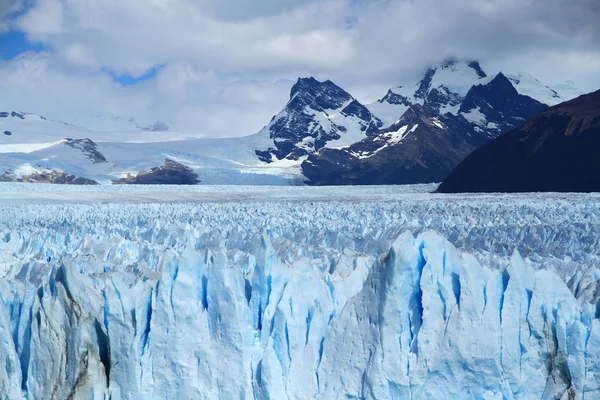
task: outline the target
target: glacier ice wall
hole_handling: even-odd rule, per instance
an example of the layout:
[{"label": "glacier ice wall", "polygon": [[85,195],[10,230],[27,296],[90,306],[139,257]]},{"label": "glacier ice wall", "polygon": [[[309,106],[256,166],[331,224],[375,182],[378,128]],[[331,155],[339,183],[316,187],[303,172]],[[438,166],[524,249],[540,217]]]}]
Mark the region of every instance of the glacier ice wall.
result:
[{"label": "glacier ice wall", "polygon": [[[27,281],[2,279],[0,285],[0,391],[8,399],[88,399],[305,398],[440,399],[457,398],[513,399],[524,398],[596,398],[600,393],[600,322],[596,304],[585,302],[581,306],[565,283],[553,272],[531,269],[516,252],[505,270],[489,269],[467,254],[459,254],[452,244],[436,233],[426,232],[414,238],[409,232],[399,236],[388,253],[376,259],[347,252],[326,269],[303,261],[290,265],[278,259],[266,234],[253,255],[235,265],[225,252],[197,249],[190,242],[180,254],[167,250],[156,271],[144,271],[126,267],[121,271],[85,273],[85,262],[47,252],[48,265],[43,273],[32,265],[20,272],[30,274]],[[11,238],[3,244],[7,248],[15,241]]]},{"label": "glacier ice wall", "polygon": [[1,206],[0,227],[0,399],[106,399],[291,398],[441,399],[456,398],[510,399],[595,398],[600,396],[600,324],[598,253],[599,204],[558,198],[538,202],[522,197],[508,202],[503,199],[386,203],[319,202],[172,204],[17,205]]}]

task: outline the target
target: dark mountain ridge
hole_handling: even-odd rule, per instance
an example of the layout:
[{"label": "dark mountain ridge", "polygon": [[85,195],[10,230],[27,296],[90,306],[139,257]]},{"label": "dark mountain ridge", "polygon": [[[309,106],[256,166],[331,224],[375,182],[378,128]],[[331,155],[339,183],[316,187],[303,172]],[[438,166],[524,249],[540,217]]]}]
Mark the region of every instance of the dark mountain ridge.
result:
[{"label": "dark mountain ridge", "polygon": [[530,119],[522,126],[477,149],[458,166],[439,187],[438,191],[445,193],[470,192],[595,192],[600,190],[600,90],[549,108],[538,115]]},{"label": "dark mountain ridge", "polygon": [[[406,184],[440,182],[469,154],[479,146],[521,124],[529,117],[548,107],[538,101],[518,93],[509,80],[501,73],[487,83],[472,86],[463,98],[445,88],[430,88],[432,77],[427,73],[415,96],[424,96],[423,104],[412,104],[399,120],[390,127],[345,148],[325,148],[310,155],[302,165],[302,171],[309,185],[356,185],[379,184]],[[449,112],[441,113],[440,108],[460,105],[456,114]],[[403,130],[403,137],[392,134]]]}]

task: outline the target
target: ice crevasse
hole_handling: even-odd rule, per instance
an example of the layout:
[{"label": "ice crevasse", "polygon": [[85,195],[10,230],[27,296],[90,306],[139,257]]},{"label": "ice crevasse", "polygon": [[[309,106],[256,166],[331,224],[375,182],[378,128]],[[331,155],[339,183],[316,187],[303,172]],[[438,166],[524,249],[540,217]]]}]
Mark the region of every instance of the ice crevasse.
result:
[{"label": "ice crevasse", "polygon": [[[86,263],[67,254],[48,254],[49,267],[43,271],[24,264],[18,276],[0,280],[0,394],[3,399],[445,399],[600,399],[600,307],[594,296],[578,301],[562,280],[551,271],[532,269],[516,252],[503,271],[482,266],[472,255],[458,252],[445,238],[430,230],[415,237],[408,232],[399,236],[388,253],[375,258],[347,251],[326,268],[304,259],[289,263],[279,260],[266,234],[248,259],[233,262],[226,252],[199,248],[191,242],[181,251],[168,250],[155,271],[141,271],[130,265],[116,271],[86,271]],[[6,249],[23,245],[15,234],[0,243]],[[593,274],[580,281],[578,291],[595,282],[599,279]]]}]

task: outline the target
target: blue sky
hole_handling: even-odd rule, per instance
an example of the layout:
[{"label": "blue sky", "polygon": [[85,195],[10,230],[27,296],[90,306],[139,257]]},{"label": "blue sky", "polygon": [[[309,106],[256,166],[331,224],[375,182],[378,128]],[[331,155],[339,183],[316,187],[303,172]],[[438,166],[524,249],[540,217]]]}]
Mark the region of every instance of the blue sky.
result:
[{"label": "blue sky", "polygon": [[89,118],[92,123],[97,115],[135,118],[145,125],[162,120],[175,130],[194,132],[200,127],[207,136],[239,136],[256,132],[287,103],[290,88],[298,77],[313,76],[321,80],[330,79],[365,104],[380,98],[393,86],[413,84],[422,77],[425,69],[448,57],[479,60],[488,75],[500,70],[506,73],[531,73],[546,85],[559,87],[569,80],[586,92],[600,88],[600,56],[597,0],[583,0],[582,7],[567,7],[569,0],[494,1],[484,0],[253,0],[190,1],[186,0],[151,1],[129,0],[0,0],[0,108],[20,109],[67,121]]},{"label": "blue sky", "polygon": [[[32,42],[24,32],[12,29],[7,32],[0,34],[0,60],[11,60],[23,53],[31,52],[52,51],[52,49],[42,43]],[[101,69],[112,78],[116,82],[124,86],[132,86],[144,81],[154,78],[163,65],[156,65],[139,76],[132,76],[126,73],[122,74],[117,73],[106,67]]]},{"label": "blue sky", "polygon": [[149,69],[141,75],[136,77],[132,76],[128,74],[119,74],[107,68],[103,68],[103,71],[110,75],[114,81],[124,86],[132,86],[147,80],[154,78],[163,65],[158,65]]},{"label": "blue sky", "polygon": [[8,32],[0,35],[0,59],[9,60],[25,52],[30,51],[40,52],[48,48],[42,44],[30,42],[24,33],[16,30],[12,30]]}]

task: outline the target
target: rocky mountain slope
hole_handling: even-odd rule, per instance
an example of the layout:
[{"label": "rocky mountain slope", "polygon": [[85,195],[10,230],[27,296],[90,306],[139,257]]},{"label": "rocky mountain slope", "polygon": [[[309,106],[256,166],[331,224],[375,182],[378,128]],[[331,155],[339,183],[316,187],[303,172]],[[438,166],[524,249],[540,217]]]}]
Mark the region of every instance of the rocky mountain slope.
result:
[{"label": "rocky mountain slope", "polygon": [[[478,63],[449,60],[426,72],[417,84],[394,87],[378,101],[365,105],[331,81],[319,81],[314,78],[300,78],[292,88],[289,102],[259,133],[244,137],[211,139],[202,138],[202,129],[194,136],[162,131],[166,127],[141,128],[121,119],[116,120],[124,130],[107,131],[84,128],[74,124],[58,122],[35,114],[12,111],[0,112],[0,172],[17,181],[28,175],[51,171],[107,184],[160,167],[168,159],[193,170],[203,184],[250,184],[293,185],[305,182],[315,185],[336,184],[396,184],[440,181],[475,148],[519,125],[527,118],[562,99],[561,95],[528,75],[487,74]],[[117,123],[109,119],[110,127]]]},{"label": "rocky mountain slope", "polygon": [[600,90],[550,108],[526,122],[523,126],[499,138],[476,150],[459,165],[438,188],[442,192],[532,192],[537,191],[582,192],[600,191],[600,122]]},{"label": "rocky mountain slope", "polygon": [[453,168],[477,147],[522,124],[525,119],[545,109],[546,105],[528,96],[519,93],[510,80],[502,72],[493,77],[487,76],[477,62],[461,63],[452,61],[444,63],[439,69],[430,69],[411,95],[403,95],[391,91],[376,105],[371,105],[371,110],[382,110],[385,102],[386,121],[391,121],[392,110],[403,113],[400,118],[389,127],[372,136],[344,148],[324,149],[308,157],[301,169],[309,184],[316,185],[343,184],[401,184],[435,182],[444,179]]},{"label": "rocky mountain slope", "polygon": [[267,135],[273,141],[273,145],[266,149],[257,149],[256,153],[262,161],[269,163],[277,159],[297,160],[328,145],[341,146],[348,145],[378,132],[383,123],[366,108],[349,94],[331,81],[320,82],[312,78],[300,78],[291,90],[290,99],[285,107],[258,135]]}]

